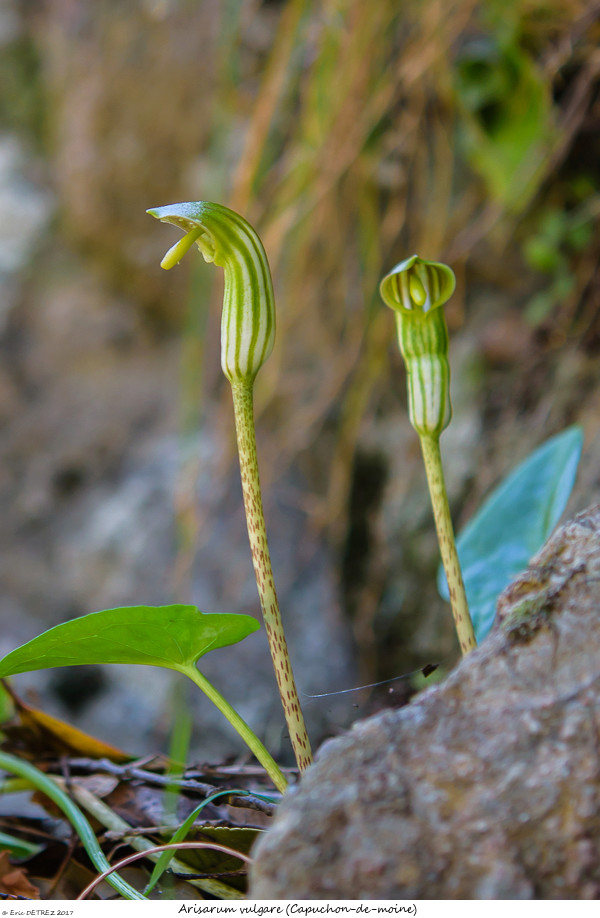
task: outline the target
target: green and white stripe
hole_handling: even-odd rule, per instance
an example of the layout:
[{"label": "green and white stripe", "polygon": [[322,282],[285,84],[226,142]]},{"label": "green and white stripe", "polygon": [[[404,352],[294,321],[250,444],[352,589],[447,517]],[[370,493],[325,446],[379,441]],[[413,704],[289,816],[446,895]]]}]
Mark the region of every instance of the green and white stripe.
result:
[{"label": "green and white stripe", "polygon": [[453,292],[455,285],[454,273],[446,265],[424,261],[415,255],[396,266],[383,280],[380,287],[382,298],[395,312],[399,346],[407,367],[410,421],[420,435],[439,435],[451,421],[450,385],[450,369],[448,359],[448,335],[445,317],[441,307]]},{"label": "green and white stripe", "polygon": [[441,554],[449,586],[452,610],[461,649],[464,655],[474,648],[476,644],[457,552],[445,485],[439,442],[440,434],[451,421],[451,407],[449,390],[450,372],[448,357],[448,331],[442,307],[455,290],[455,278],[451,269],[443,264],[425,261],[414,255],[396,266],[380,283],[380,292],[383,300],[395,313],[399,345],[407,370],[410,420],[420,439]]},{"label": "green and white stripe", "polygon": [[441,263],[426,261],[414,255],[395,266],[381,281],[380,292],[385,303],[395,310],[417,311],[427,313],[446,303],[454,291],[456,282],[454,274],[449,267]]},{"label": "green and white stripe", "polygon": [[221,361],[223,372],[231,382],[252,382],[260,368],[272,351],[275,333],[275,310],[272,283],[267,257],[259,236],[245,219],[225,206],[207,202],[191,202],[156,208],[148,211],[153,217],[177,226],[186,232],[186,236],[168,251],[161,264],[166,269],[174,266],[195,242],[206,261],[224,267],[225,281],[221,328]]},{"label": "green and white stripe", "polygon": [[412,425],[419,434],[440,434],[450,423],[452,413],[449,393],[450,379],[450,370],[448,358],[448,335],[444,314],[440,309],[425,316],[417,312],[410,316],[396,314],[396,323],[400,348],[406,364],[409,401],[409,414]]}]

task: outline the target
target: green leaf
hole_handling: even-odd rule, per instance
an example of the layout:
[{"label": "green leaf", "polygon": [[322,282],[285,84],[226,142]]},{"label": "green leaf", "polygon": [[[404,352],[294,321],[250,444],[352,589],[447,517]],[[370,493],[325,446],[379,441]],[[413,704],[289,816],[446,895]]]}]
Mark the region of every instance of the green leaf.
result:
[{"label": "green leaf", "polygon": [[[246,827],[211,826],[205,825],[194,829],[188,836],[188,841],[211,841],[231,848],[249,856],[252,847],[262,830]],[[243,862],[231,855],[212,849],[181,849],[177,854],[177,858],[194,869],[200,874],[217,876],[231,872],[236,872],[244,868]],[[243,889],[245,885],[243,879],[233,876],[220,878],[233,888]]]},{"label": "green leaf", "polygon": [[[170,845],[185,841],[187,836],[201,812],[208,804],[221,797],[234,795],[241,796],[247,796],[250,792],[245,790],[228,789],[219,791],[205,798],[189,815],[169,840]],[[157,861],[145,890],[147,896],[156,885],[164,872],[168,867],[175,854],[171,849],[162,853]],[[263,796],[259,794],[254,794],[259,798],[273,803],[273,798]],[[249,852],[244,849],[244,854]]]},{"label": "green leaf", "polygon": [[176,670],[188,676],[213,702],[245,741],[264,767],[278,789],[283,792],[288,784],[285,777],[259,739],[221,694],[195,666],[197,660],[211,650],[238,642],[260,627],[258,622],[250,616],[234,614],[208,614],[191,605],[173,605],[161,607],[139,606],[118,608],[95,613],[58,625],[8,654],[0,662],[0,678],[33,670],[64,666],[88,664],[131,664],[152,665]]},{"label": "green leaf", "polygon": [[[68,819],[79,836],[86,851],[96,870],[101,873],[109,869],[110,865],[101,848],[90,824],[79,808],[51,776],[47,775],[31,764],[0,750],[0,769],[16,775],[22,778],[53,801]],[[106,881],[126,899],[141,900],[146,898],[116,873],[111,873]]]},{"label": "green leaf", "polygon": [[483,178],[487,185],[488,194],[503,205],[516,211],[522,211],[538,187],[543,173],[540,166],[555,140],[556,134],[549,83],[532,55],[513,40],[504,40],[496,36],[479,39],[467,44],[457,58],[454,85],[461,118],[458,122],[459,140],[471,165]]},{"label": "green leaf", "polygon": [[26,841],[3,832],[0,832],[0,850],[8,850],[14,857],[25,858],[34,856],[43,850],[43,846]]},{"label": "green leaf", "polygon": [[6,655],[0,662],[0,678],[34,670],[62,666],[89,664],[138,664],[159,666],[188,673],[198,659],[211,650],[236,643],[260,627],[258,622],[250,616],[234,614],[208,614],[191,605],[171,605],[162,607],[144,606],[123,607],[92,613],[56,626]]},{"label": "green leaf", "polygon": [[[583,442],[583,433],[580,427],[573,426],[547,441],[518,466],[494,491],[459,535],[457,545],[468,600],[477,639],[480,643],[492,628],[498,596],[517,574],[526,568],[531,558],[542,546],[556,525],[568,501],[574,482]],[[438,589],[443,599],[450,599],[445,576],[441,567],[438,573]]]}]

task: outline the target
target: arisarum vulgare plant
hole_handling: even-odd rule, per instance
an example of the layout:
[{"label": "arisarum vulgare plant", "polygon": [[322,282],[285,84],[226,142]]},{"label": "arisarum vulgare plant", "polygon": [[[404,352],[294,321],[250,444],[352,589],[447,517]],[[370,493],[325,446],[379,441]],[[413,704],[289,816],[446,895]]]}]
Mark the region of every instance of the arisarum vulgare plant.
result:
[{"label": "arisarum vulgare plant", "polygon": [[253,403],[253,385],[257,372],[271,353],[275,332],[275,309],[271,276],[266,254],[258,234],[240,215],[222,205],[206,202],[189,202],[155,208],[148,211],[151,215],[184,231],[186,235],[168,251],[161,263],[164,269],[172,268],[195,243],[206,261],[224,268],[225,281],[221,329],[221,361],[223,372],[231,383],[244,503],[255,575],[276,678],[293,749],[299,769],[303,770],[311,763],[312,755],[292,670],[275,588],[266,533],[257,461]]},{"label": "arisarum vulgare plant", "polygon": [[439,442],[441,433],[451,421],[450,370],[448,359],[448,335],[443,306],[455,290],[455,277],[450,268],[443,264],[426,261],[414,255],[394,267],[382,280],[380,290],[383,301],[394,310],[399,344],[407,370],[410,421],[419,435],[427,477],[442,560],[446,574],[455,625],[462,653],[466,654],[477,645],[470,615],[457,551],[445,484]]}]

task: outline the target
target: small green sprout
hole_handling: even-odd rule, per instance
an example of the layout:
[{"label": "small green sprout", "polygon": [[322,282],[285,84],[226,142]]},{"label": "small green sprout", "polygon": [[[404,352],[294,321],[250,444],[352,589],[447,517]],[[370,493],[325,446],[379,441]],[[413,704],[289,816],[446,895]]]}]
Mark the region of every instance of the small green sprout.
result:
[{"label": "small green sprout", "polygon": [[426,261],[414,255],[399,264],[382,279],[380,293],[385,303],[394,310],[400,349],[406,365],[408,386],[410,420],[420,439],[443,564],[446,572],[454,621],[463,656],[477,646],[457,552],[445,485],[439,442],[440,435],[451,421],[450,375],[447,325],[442,307],[455,290],[455,277],[450,268],[443,264]]},{"label": "small green sprout", "polygon": [[194,202],[154,208],[148,211],[153,217],[181,228],[187,235],[168,251],[161,265],[167,269],[173,267],[195,242],[206,261],[224,267],[225,279],[221,332],[221,361],[223,372],[231,383],[241,477],[248,532],[259,596],[277,682],[295,757],[301,772],[312,762],[312,755],[292,670],[275,588],[267,539],[257,461],[253,403],[253,385],[256,374],[271,352],[275,333],[275,305],[270,271],[266,254],[258,234],[240,215],[222,205],[205,202]]}]

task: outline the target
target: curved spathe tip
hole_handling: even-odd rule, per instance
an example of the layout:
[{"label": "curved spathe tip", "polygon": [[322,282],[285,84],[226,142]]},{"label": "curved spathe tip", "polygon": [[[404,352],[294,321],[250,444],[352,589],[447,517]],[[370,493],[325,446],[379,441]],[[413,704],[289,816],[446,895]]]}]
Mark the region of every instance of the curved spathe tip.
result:
[{"label": "curved spathe tip", "polygon": [[445,264],[424,260],[415,254],[397,264],[380,282],[380,294],[386,305],[397,311],[418,312],[426,313],[441,306],[448,301],[455,289],[456,281],[453,271]]},{"label": "curved spathe tip", "polygon": [[161,261],[161,267],[167,271],[180,262],[189,249],[196,243],[201,253],[207,262],[215,261],[215,242],[213,236],[203,220],[204,216],[211,213],[209,209],[219,205],[212,205],[207,202],[186,202],[156,207],[149,209],[145,212],[162,222],[173,224],[187,234],[170,248]]}]

